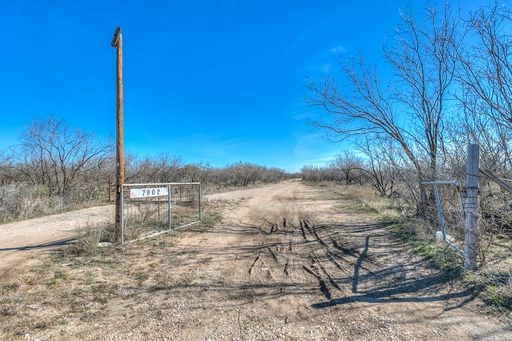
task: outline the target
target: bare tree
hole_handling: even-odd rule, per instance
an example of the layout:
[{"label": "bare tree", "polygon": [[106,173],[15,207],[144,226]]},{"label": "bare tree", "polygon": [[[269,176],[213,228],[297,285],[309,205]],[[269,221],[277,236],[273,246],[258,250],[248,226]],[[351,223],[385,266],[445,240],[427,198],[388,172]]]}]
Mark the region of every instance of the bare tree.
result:
[{"label": "bare tree", "polygon": [[315,182],[329,180],[329,179],[325,177],[324,170],[318,166],[306,165],[301,168],[302,179],[306,181],[310,181]]},{"label": "bare tree", "polygon": [[458,55],[461,66],[456,77],[462,87],[457,96],[464,115],[460,120],[459,131],[464,129],[466,133],[457,134],[469,140],[477,140],[481,145],[487,158],[488,165],[498,171],[512,168],[512,147],[510,142],[512,138],[512,37],[509,32],[512,24],[512,15],[510,10],[496,3],[489,8],[480,9],[473,13],[468,22],[467,45],[465,49],[461,49]]},{"label": "bare tree", "polygon": [[399,170],[393,163],[393,155],[391,155],[394,149],[392,145],[392,142],[384,140],[380,143],[376,143],[368,136],[366,136],[357,143],[357,148],[361,153],[365,155],[366,161],[363,170],[371,186],[382,196],[390,198],[396,193],[396,186],[399,179]]},{"label": "bare tree", "polygon": [[181,157],[174,156],[167,154],[161,154],[156,157],[146,157],[140,160],[135,159],[129,163],[128,174],[129,174],[127,178],[129,181],[144,182],[168,182],[177,181],[182,165]]},{"label": "bare tree", "polygon": [[182,176],[184,177],[185,181],[206,183],[211,180],[210,178],[211,168],[208,163],[196,163],[190,164],[185,165],[182,169]]},{"label": "bare tree", "polygon": [[356,181],[356,179],[361,179],[360,173],[363,171],[364,166],[363,161],[352,152],[345,152],[335,157],[335,159],[329,163],[329,167],[335,172],[339,174],[344,181],[347,186],[352,183]]},{"label": "bare tree", "polygon": [[23,134],[19,145],[16,151],[17,158],[16,166],[18,171],[22,174],[34,185],[43,185],[48,188],[50,195],[56,194],[60,196],[66,195],[80,173],[87,169],[91,165],[101,159],[107,157],[112,150],[111,145],[107,144],[99,144],[94,141],[93,136],[79,129],[72,129],[60,120],[51,118],[45,121],[38,121],[32,124]]},{"label": "bare tree", "polygon": [[2,185],[16,180],[16,178],[14,170],[13,159],[13,155],[10,155],[3,152],[0,152],[0,181]]},{"label": "bare tree", "polygon": [[[456,50],[458,43],[456,37],[456,24],[448,7],[445,6],[440,14],[432,7],[427,9],[427,26],[419,26],[409,11],[402,14],[402,24],[398,31],[393,44],[385,49],[385,58],[394,71],[395,79],[386,87],[378,78],[376,69],[366,64],[362,58],[354,65],[344,66],[344,72],[347,77],[349,92],[344,86],[341,91],[333,79],[328,80],[321,86],[313,84],[311,88],[313,95],[310,103],[320,106],[330,114],[330,119],[316,122],[317,127],[324,128],[338,136],[347,137],[371,133],[392,139],[401,149],[416,171],[417,181],[428,177],[435,178],[437,174],[439,151],[443,142],[443,118],[446,113],[445,104],[449,88],[453,80],[456,64]],[[426,192],[418,185],[420,193],[417,213],[422,214],[426,200]]]}]

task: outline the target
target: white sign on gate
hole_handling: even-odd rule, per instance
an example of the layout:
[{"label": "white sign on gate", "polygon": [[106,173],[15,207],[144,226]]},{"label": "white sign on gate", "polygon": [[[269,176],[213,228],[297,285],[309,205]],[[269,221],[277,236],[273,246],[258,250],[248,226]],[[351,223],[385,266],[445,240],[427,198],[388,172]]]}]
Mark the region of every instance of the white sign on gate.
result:
[{"label": "white sign on gate", "polygon": [[168,191],[167,187],[160,187],[156,188],[134,188],[130,189],[130,197],[131,199],[136,198],[155,197],[162,196],[166,196],[168,195]]}]

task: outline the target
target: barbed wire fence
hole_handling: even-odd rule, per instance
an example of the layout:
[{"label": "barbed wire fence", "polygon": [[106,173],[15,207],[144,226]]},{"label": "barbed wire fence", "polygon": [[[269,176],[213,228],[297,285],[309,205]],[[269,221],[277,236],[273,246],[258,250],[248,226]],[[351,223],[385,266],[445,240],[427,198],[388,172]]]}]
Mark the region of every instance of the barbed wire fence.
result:
[{"label": "barbed wire fence", "polygon": [[433,200],[433,204],[427,208],[427,216],[434,224],[436,228],[433,234],[464,257],[465,268],[477,269],[477,257],[480,264],[487,262],[497,262],[507,249],[506,244],[508,245],[508,252],[512,255],[508,241],[512,232],[512,186],[509,179],[502,179],[487,169],[480,167],[479,160],[479,146],[475,144],[468,146],[468,160],[465,183],[456,179],[428,181],[424,181],[420,184],[430,189],[430,195]]}]

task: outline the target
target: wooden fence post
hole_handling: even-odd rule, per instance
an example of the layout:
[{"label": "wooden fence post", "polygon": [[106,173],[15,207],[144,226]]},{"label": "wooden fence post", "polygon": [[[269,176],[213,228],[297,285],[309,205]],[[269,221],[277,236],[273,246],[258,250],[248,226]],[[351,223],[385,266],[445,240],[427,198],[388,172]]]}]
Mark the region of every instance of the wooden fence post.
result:
[{"label": "wooden fence post", "polygon": [[465,187],[464,214],[464,269],[476,269],[477,265],[478,243],[478,192],[480,171],[479,168],[479,144],[469,144],[467,150],[466,182]]}]

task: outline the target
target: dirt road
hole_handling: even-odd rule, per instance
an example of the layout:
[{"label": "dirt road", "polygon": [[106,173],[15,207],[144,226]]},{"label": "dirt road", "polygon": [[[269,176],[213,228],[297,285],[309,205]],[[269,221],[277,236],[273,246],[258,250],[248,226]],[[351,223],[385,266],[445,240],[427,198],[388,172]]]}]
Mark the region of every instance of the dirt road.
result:
[{"label": "dirt road", "polygon": [[[45,329],[38,329],[29,337],[48,338],[204,340],[208,339],[268,340],[277,339],[321,339],[326,340],[349,339],[394,340],[441,339],[467,340],[474,339],[504,340],[512,337],[509,326],[494,317],[482,314],[471,292],[452,282],[452,277],[431,268],[426,261],[416,256],[400,243],[391,238],[385,227],[350,209],[350,200],[347,196],[334,194],[328,189],[308,187],[296,181],[259,188],[224,193],[210,196],[209,200],[226,200],[238,203],[226,206],[222,222],[209,231],[188,231],[156,241],[129,246],[123,255],[108,261],[109,268],[83,268],[89,261],[74,265],[59,266],[59,270],[70,268],[64,277],[73,279],[72,285],[62,283],[59,301],[35,312],[25,309],[24,314],[55,317],[58,323],[48,322]],[[77,310],[87,296],[87,310]],[[44,302],[52,302],[48,295],[43,298]],[[106,293],[95,299],[101,289]],[[171,239],[169,248],[162,243]],[[37,294],[46,296],[46,290]]]},{"label": "dirt road", "polygon": [[[229,339],[395,339],[511,339],[510,329],[494,319],[474,311],[466,304],[474,298],[471,293],[451,286],[449,277],[430,268],[426,261],[414,255],[401,244],[391,238],[384,227],[374,223],[363,215],[336,208],[344,198],[333,198],[318,189],[307,187],[299,182],[289,182],[265,188],[219,194],[214,199],[245,199],[239,208],[225,212],[223,224],[210,233],[201,236],[189,235],[179,240],[177,247],[187,251],[182,260],[187,266],[182,268],[193,281],[183,289],[191,293],[191,305],[198,312],[180,328],[177,338],[194,339],[210,338]],[[192,262],[190,254],[197,255]]]},{"label": "dirt road", "polygon": [[78,228],[88,223],[97,223],[111,220],[113,216],[113,206],[99,206],[68,212],[0,225],[0,276],[16,270],[21,265],[36,259],[40,258],[40,256],[53,248],[65,245],[75,238],[77,229]]}]

